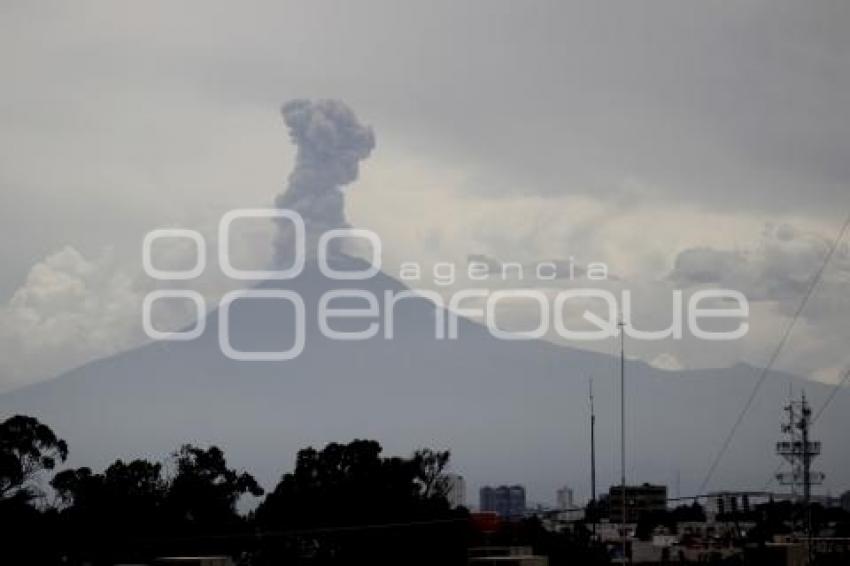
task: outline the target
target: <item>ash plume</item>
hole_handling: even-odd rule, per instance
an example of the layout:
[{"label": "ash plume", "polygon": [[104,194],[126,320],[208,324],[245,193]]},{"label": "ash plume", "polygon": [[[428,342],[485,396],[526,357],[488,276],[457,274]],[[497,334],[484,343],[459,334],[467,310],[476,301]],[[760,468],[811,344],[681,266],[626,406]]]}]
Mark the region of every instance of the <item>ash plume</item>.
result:
[{"label": "ash plume", "polygon": [[[304,219],[306,230],[306,247],[308,259],[315,256],[316,242],[321,234],[330,229],[349,227],[345,217],[342,187],[356,180],[359,172],[359,162],[369,156],[375,144],[373,131],[359,122],[353,112],[342,102],[335,100],[322,100],[314,101],[299,99],[286,103],[282,108],[283,117],[297,150],[294,168],[288,179],[287,189],[275,198],[275,207],[296,210]],[[275,259],[278,264],[286,263],[292,252],[291,223],[281,221],[275,244]]]}]

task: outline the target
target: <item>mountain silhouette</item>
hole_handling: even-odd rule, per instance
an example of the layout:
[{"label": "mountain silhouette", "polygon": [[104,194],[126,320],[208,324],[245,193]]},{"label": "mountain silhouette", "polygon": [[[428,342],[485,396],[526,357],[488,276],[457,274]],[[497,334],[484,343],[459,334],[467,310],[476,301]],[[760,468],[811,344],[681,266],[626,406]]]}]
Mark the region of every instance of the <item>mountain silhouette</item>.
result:
[{"label": "mountain silhouette", "polygon": [[[345,342],[328,340],[319,333],[314,312],[320,296],[331,289],[360,289],[375,294],[381,302],[384,291],[401,292],[407,287],[382,272],[367,280],[335,281],[326,278],[309,262],[302,275],[290,281],[265,281],[257,289],[285,288],[301,293],[307,309],[305,349],[296,359],[274,362],[234,361],[219,349],[217,312],[209,313],[206,329],[196,341],[158,342],[92,362],[48,381],[0,395],[0,415],[23,413],[39,417],[70,443],[69,465],[105,466],[116,458],[147,457],[162,458],[183,442],[220,445],[234,465],[250,470],[266,487],[273,486],[282,472],[292,468],[298,448],[357,438],[377,438],[389,453],[408,454],[421,445],[451,450],[454,470],[467,476],[470,503],[477,503],[476,488],[483,483],[526,483],[532,500],[552,501],[557,486],[572,485],[579,495],[589,492],[588,378],[593,375],[596,400],[598,479],[601,489],[619,480],[619,358],[541,341],[499,341],[477,322],[461,319],[457,340],[439,340],[434,337],[435,306],[425,299],[402,299],[395,308],[394,337]],[[713,457],[757,380],[758,369],[744,365],[709,370],[663,371],[630,359],[626,366],[629,481],[672,484],[679,473],[682,495],[697,490]],[[790,382],[797,388],[804,385],[815,405],[828,394],[828,387],[771,372],[709,488],[762,488],[779,462],[773,451]],[[233,347],[247,350],[279,350],[293,343],[292,312],[285,304],[246,299],[231,306],[230,333]],[[813,434],[824,442],[824,454],[815,466],[827,472],[832,486],[847,486],[850,449],[841,439],[841,427],[826,415]],[[364,328],[364,320],[333,321],[333,328]],[[362,268],[360,260],[340,258],[337,269]]]}]

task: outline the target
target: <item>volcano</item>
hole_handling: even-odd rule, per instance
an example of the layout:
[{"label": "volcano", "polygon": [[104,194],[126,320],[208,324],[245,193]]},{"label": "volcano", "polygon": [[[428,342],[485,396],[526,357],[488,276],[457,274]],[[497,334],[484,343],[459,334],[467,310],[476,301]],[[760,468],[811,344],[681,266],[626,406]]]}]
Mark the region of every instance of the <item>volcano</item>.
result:
[{"label": "volcano", "polygon": [[[37,416],[70,442],[70,464],[106,465],[117,458],[147,457],[161,459],[182,443],[218,444],[234,463],[253,472],[266,487],[272,487],[281,473],[291,468],[297,449],[359,438],[379,439],[388,453],[405,454],[424,445],[453,451],[453,468],[467,477],[471,486],[497,482],[525,482],[533,499],[549,500],[557,487],[566,483],[580,488],[588,483],[589,430],[587,392],[589,376],[595,379],[599,484],[617,483],[619,446],[619,358],[539,341],[496,340],[483,325],[461,318],[457,340],[436,340],[434,333],[435,304],[426,299],[402,299],[395,307],[394,335],[352,342],[330,340],[321,334],[313,317],[307,316],[304,352],[288,361],[236,361],[224,355],[219,346],[217,312],[212,311],[202,336],[190,342],[158,342],[90,363],[48,381],[0,396],[2,415],[21,413]],[[683,492],[696,490],[717,448],[743,405],[757,377],[757,369],[744,365],[712,370],[662,371],[635,360],[626,363],[629,481],[668,483],[679,473]],[[770,374],[715,477],[715,487],[760,489],[776,465],[772,442],[777,439],[790,376]],[[231,305],[230,338],[235,349],[279,350],[294,342],[292,316],[283,303],[244,299]],[[314,313],[321,294],[339,288],[363,290],[378,297],[407,290],[402,283],[382,273],[365,280],[344,282],[328,279],[310,262],[294,280],[261,282],[258,289],[286,288],[302,295],[308,313]],[[816,432],[824,441],[823,469],[839,470],[850,454],[837,426],[828,426],[826,418]],[[828,393],[826,386],[806,382],[810,398],[817,400]],[[363,321],[335,321],[336,329],[363,327]],[[344,269],[363,269],[360,260],[343,257]]]}]

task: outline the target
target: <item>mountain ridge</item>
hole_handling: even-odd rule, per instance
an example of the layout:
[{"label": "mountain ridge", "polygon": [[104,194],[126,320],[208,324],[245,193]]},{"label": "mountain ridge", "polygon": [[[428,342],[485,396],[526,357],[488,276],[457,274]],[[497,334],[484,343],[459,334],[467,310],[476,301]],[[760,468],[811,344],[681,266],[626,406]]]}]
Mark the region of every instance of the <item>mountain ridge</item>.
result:
[{"label": "mountain ridge", "polygon": [[[218,348],[218,321],[213,308],[202,337],[190,342],[155,342],[80,366],[53,379],[0,395],[0,413],[32,413],[70,442],[72,463],[102,466],[119,457],[162,457],[182,443],[219,444],[236,464],[252,471],[269,488],[283,471],[290,469],[298,448],[367,436],[381,441],[389,453],[406,453],[425,445],[453,450],[454,470],[467,476],[470,488],[487,483],[526,483],[532,500],[549,500],[560,485],[573,485],[580,496],[588,478],[587,379],[594,375],[597,405],[597,448],[600,485],[617,482],[619,445],[619,371],[616,357],[541,341],[500,341],[479,324],[462,318],[458,340],[434,340],[431,316],[434,306],[424,298],[399,302],[394,339],[374,338],[360,342],[333,342],[318,334],[314,321],[307,324],[305,350],[298,358],[284,362],[239,362],[226,358]],[[759,370],[743,363],[728,368],[661,371],[639,360],[626,360],[629,481],[671,483],[678,469],[684,491],[694,491],[755,383]],[[713,487],[759,488],[778,463],[773,451],[789,382],[800,383],[794,376],[771,372],[719,470]],[[284,318],[265,305],[248,302],[232,307],[233,344],[268,350],[292,337],[274,324]],[[309,314],[323,292],[337,288],[402,291],[408,288],[383,272],[368,280],[339,282],[320,277],[310,265],[301,278],[288,282],[258,282],[258,289],[286,287],[302,293]],[[825,459],[836,470],[850,455],[833,431],[823,435]],[[813,399],[825,397],[827,386],[806,383]]]}]

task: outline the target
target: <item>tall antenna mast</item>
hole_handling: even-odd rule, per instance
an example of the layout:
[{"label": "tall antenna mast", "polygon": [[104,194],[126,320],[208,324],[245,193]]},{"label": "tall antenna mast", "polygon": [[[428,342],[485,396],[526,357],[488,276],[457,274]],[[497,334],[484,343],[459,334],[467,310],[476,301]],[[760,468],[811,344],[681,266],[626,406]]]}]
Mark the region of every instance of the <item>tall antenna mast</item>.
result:
[{"label": "tall antenna mast", "polygon": [[622,550],[623,564],[627,559],[626,508],[626,441],[625,436],[626,432],[625,415],[625,369],[624,342],[625,338],[624,327],[625,326],[622,311],[618,323],[620,334],[620,378],[621,422],[621,522]]},{"label": "tall antenna mast", "polygon": [[593,378],[590,376],[589,381],[590,424],[591,446],[591,495],[592,523],[592,530],[595,537],[596,532],[596,474],[595,451],[595,417],[593,387]]},{"label": "tall antenna mast", "polygon": [[776,453],[787,460],[791,466],[791,471],[778,473],[776,477],[780,484],[790,486],[792,497],[797,500],[802,490],[802,500],[805,505],[809,505],[811,494],[811,486],[822,484],[825,474],[811,470],[811,461],[821,453],[821,443],[817,441],[810,441],[809,436],[811,424],[811,409],[803,392],[799,401],[790,400],[784,409],[788,415],[788,421],[780,427],[787,440],[776,443]]},{"label": "tall antenna mast", "polygon": [[806,516],[807,547],[809,563],[812,564],[812,520],[810,500],[811,496],[811,486],[821,484],[825,477],[823,473],[811,470],[811,461],[821,453],[821,442],[810,440],[811,410],[803,390],[800,401],[790,400],[785,409],[788,414],[788,422],[782,426],[782,430],[786,435],[788,440],[776,443],[776,452],[787,460],[791,466],[791,471],[776,474],[777,479],[781,484],[791,486],[792,497],[798,500],[799,488],[802,487],[802,499]]}]

